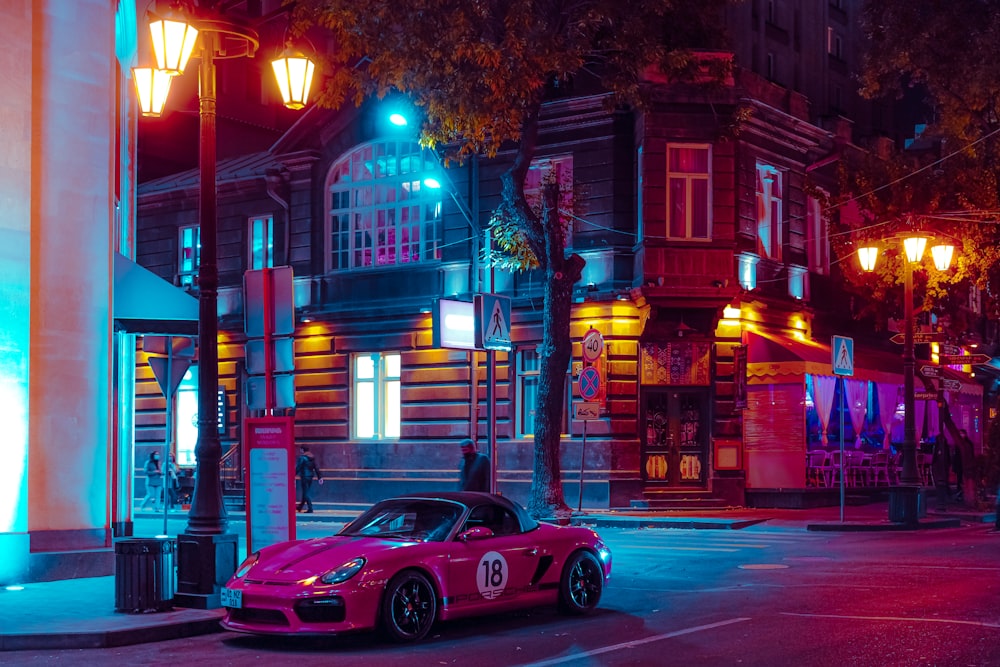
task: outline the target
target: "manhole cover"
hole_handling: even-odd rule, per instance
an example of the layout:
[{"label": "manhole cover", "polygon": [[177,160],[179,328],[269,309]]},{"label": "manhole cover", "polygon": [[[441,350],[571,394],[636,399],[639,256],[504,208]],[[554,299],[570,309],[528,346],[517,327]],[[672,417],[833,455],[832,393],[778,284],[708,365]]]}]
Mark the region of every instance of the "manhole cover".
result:
[{"label": "manhole cover", "polygon": [[744,565],[740,565],[737,567],[741,569],[752,570],[766,570],[785,569],[790,566],[783,564],[746,564]]}]

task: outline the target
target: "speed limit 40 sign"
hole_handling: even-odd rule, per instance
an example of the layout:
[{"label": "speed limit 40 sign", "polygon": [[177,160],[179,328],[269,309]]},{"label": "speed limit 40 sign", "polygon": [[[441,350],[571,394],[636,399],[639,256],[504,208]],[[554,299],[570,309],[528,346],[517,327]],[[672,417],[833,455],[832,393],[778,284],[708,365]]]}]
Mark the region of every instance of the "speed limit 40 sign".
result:
[{"label": "speed limit 40 sign", "polygon": [[582,346],[582,353],[584,361],[591,363],[597,360],[603,352],[604,348],[604,340],[602,334],[596,329],[592,328],[588,330],[583,339]]}]

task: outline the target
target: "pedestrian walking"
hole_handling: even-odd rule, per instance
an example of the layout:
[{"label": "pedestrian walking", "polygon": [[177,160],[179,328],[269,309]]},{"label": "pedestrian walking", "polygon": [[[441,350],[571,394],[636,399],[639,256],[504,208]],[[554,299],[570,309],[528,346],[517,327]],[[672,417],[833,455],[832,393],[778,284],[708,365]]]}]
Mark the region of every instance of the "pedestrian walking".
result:
[{"label": "pedestrian walking", "polygon": [[179,504],[179,490],[180,488],[175,455],[171,452],[167,465],[167,476],[165,488],[166,499],[170,510],[174,510],[178,508]]},{"label": "pedestrian walking", "polygon": [[148,503],[152,502],[155,510],[162,510],[163,474],[161,466],[159,453],[154,451],[150,453],[144,468],[146,479],[146,493],[141,505],[140,509],[145,509]]},{"label": "pedestrian walking", "polygon": [[313,504],[311,496],[311,486],[315,479],[321,486],[323,482],[321,473],[317,465],[313,454],[307,446],[302,446],[296,464],[296,474],[299,478],[302,496],[298,508],[298,512],[313,513]]},{"label": "pedestrian walking", "polygon": [[459,490],[464,491],[471,491],[490,492],[490,462],[487,456],[477,451],[477,445],[472,439],[466,438],[459,443],[462,454],[462,460],[460,466],[460,475]]}]

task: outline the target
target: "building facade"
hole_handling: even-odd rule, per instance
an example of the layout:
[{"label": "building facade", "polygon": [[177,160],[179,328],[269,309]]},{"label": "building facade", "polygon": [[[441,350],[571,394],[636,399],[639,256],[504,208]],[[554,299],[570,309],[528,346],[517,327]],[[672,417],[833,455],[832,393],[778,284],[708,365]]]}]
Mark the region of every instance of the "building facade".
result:
[{"label": "building facade", "polygon": [[[607,111],[605,94],[581,81],[554,94],[544,107],[538,150],[526,188],[532,197],[547,176],[559,182],[571,250],[587,260],[573,304],[574,362],[567,372],[561,472],[566,496],[590,507],[624,507],[686,500],[751,505],[778,488],[805,488],[816,391],[832,373],[830,334],[866,335],[852,330],[850,305],[838,298],[838,258],[831,258],[824,195],[836,191],[838,160],[845,150],[864,150],[867,139],[844,113],[852,113],[871,134],[886,120],[852,93],[836,94],[856,61],[857,3],[798,3],[752,2],[730,16],[736,50],[704,57],[736,59],[732,78],[712,88],[670,82],[652,72],[645,82],[650,102],[644,110]],[[279,381],[279,411],[294,413],[296,442],[311,447],[329,483],[320,489],[320,503],[364,503],[395,493],[449,489],[457,484],[458,440],[471,436],[495,459],[500,492],[526,500],[531,479],[543,284],[539,275],[493,270],[479,260],[489,243],[485,224],[499,201],[499,179],[512,153],[444,168],[437,156],[417,145],[415,135],[388,124],[388,105],[371,102],[358,109],[311,110],[268,150],[219,162],[220,394],[224,399],[224,484],[240,495],[242,420],[260,413],[246,356],[244,271],[288,265],[294,274],[294,370]],[[145,182],[138,191],[139,262],[175,284],[195,290],[198,259],[197,170]],[[487,291],[512,298],[511,352],[497,354],[495,368],[484,353],[444,347],[434,340],[439,298],[467,301]],[[901,369],[899,359],[858,342],[856,403],[865,403],[849,433],[853,447],[874,442],[891,449]],[[136,453],[172,437],[181,465],[193,465],[194,367],[179,391],[175,434],[166,434],[164,402],[141,353],[137,361]],[[599,420],[575,420],[584,336],[593,328],[601,333]],[[974,433],[983,429],[977,407],[961,422]],[[831,445],[830,411],[826,411],[820,441]]]}]

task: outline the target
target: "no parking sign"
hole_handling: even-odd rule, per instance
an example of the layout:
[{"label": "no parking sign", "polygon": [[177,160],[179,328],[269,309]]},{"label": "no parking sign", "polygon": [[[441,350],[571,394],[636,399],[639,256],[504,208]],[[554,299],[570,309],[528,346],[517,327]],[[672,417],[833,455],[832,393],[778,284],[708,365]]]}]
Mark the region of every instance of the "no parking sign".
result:
[{"label": "no parking sign", "polygon": [[593,400],[599,396],[601,385],[601,377],[600,373],[596,367],[587,367],[581,370],[578,380],[578,386],[580,395],[585,401],[589,401]]}]

